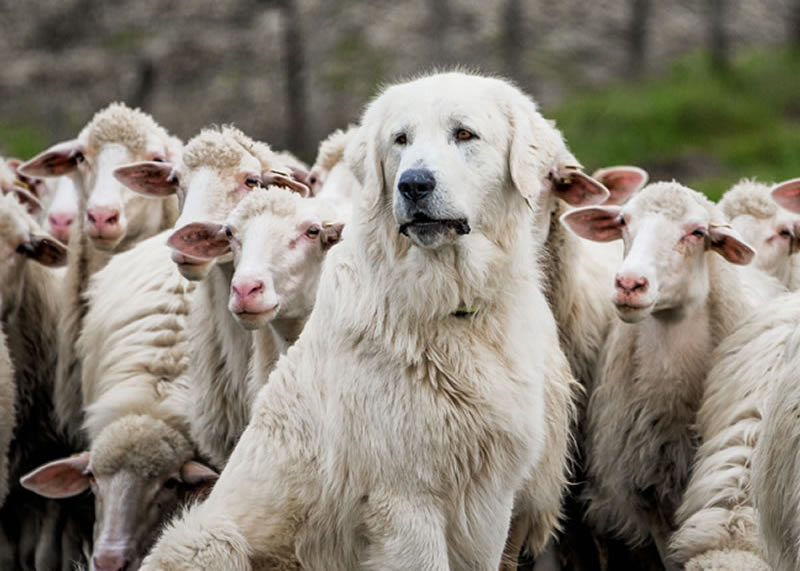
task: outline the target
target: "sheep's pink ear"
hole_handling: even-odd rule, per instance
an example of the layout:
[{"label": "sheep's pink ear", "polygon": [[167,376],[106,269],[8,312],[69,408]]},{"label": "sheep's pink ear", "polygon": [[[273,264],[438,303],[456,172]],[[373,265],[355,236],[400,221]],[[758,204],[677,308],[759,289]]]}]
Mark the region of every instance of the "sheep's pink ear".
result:
[{"label": "sheep's pink ear", "polygon": [[647,184],[649,177],[648,173],[644,170],[638,167],[632,166],[613,166],[599,169],[592,174],[592,177],[604,185],[611,195],[603,204],[610,205],[618,205],[623,203]]},{"label": "sheep's pink ear", "polygon": [[290,168],[291,172],[292,178],[308,187],[310,187],[309,179],[310,175],[309,171],[298,166],[293,166]]},{"label": "sheep's pink ear", "polygon": [[174,231],[167,241],[168,246],[190,257],[202,260],[210,260],[230,252],[230,239],[226,232],[226,228],[222,224],[206,222],[194,222]]},{"label": "sheep's pink ear", "polygon": [[81,493],[90,487],[88,468],[90,455],[88,451],[75,456],[52,461],[34,470],[21,478],[20,482],[23,487],[39,495],[49,498],[55,499],[71,497]]},{"label": "sheep's pink ear", "polygon": [[623,224],[620,217],[621,208],[614,206],[590,207],[573,209],[560,217],[561,223],[571,229],[574,233],[583,238],[599,242],[607,242],[621,238]]},{"label": "sheep's pink ear", "polygon": [[743,239],[738,232],[728,225],[717,225],[711,224],[709,228],[710,246],[711,249],[721,255],[729,262],[738,265],[747,265],[752,261],[756,254],[755,250],[748,244]]},{"label": "sheep's pink ear", "polygon": [[602,203],[609,197],[610,193],[602,183],[579,170],[570,168],[561,168],[551,172],[549,176],[553,190],[558,197],[573,206],[583,206]]},{"label": "sheep's pink ear", "polygon": [[199,462],[191,460],[186,462],[181,469],[181,480],[190,488],[190,492],[199,499],[205,499],[210,493],[219,477],[218,473],[209,467]]},{"label": "sheep's pink ear", "polygon": [[328,222],[324,223],[321,231],[320,242],[324,251],[338,243],[341,240],[344,227],[344,223],[339,222],[333,223]]},{"label": "sheep's pink ear", "polygon": [[113,172],[114,177],[128,188],[142,195],[152,197],[165,197],[176,193],[179,186],[179,178],[172,163],[156,161],[142,161],[117,167]]},{"label": "sheep's pink ear", "polygon": [[79,162],[83,161],[83,146],[77,139],[56,144],[18,167],[18,171],[29,177],[50,177],[66,175],[74,171]]},{"label": "sheep's pink ear", "polygon": [[793,212],[800,213],[800,178],[796,178],[779,183],[773,189],[771,194],[773,199],[781,206]]},{"label": "sheep's pink ear", "polygon": [[[20,181],[15,181],[14,185],[8,192],[15,196],[19,203],[23,205],[28,213],[35,216],[41,212],[42,205],[36,196],[31,192],[25,188],[23,188],[24,183],[20,183]],[[7,193],[4,189],[3,194]]]},{"label": "sheep's pink ear", "polygon": [[60,267],[66,265],[67,261],[67,247],[54,238],[44,235],[37,235],[19,245],[17,251],[24,254],[28,258],[48,267]]},{"label": "sheep's pink ear", "polygon": [[304,183],[294,179],[289,173],[275,170],[262,172],[262,183],[264,187],[275,186],[282,187],[299,194],[303,197],[308,197],[310,194],[310,188]]}]

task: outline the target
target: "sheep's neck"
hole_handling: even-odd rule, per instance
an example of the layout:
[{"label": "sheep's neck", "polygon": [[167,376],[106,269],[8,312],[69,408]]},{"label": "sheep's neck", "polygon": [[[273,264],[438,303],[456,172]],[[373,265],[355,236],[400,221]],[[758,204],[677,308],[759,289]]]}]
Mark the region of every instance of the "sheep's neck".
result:
[{"label": "sheep's neck", "polygon": [[281,353],[284,353],[297,339],[302,331],[307,318],[295,318],[275,319],[270,323],[275,339],[279,344]]}]

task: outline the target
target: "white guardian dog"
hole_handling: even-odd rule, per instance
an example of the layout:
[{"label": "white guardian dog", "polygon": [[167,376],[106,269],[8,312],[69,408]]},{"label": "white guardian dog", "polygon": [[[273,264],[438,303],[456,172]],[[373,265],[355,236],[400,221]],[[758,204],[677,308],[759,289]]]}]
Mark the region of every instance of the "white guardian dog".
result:
[{"label": "white guardian dog", "polygon": [[526,543],[532,552],[540,552],[557,523],[565,477],[573,381],[558,342],[556,324],[541,289],[538,264],[541,242],[532,228],[540,195],[546,191],[585,193],[603,186],[579,172],[557,129],[539,114],[533,101],[504,80],[447,72],[389,87],[367,107],[358,136],[362,142],[347,151],[352,170],[363,179],[343,241],[328,254],[315,307],[299,340],[278,363],[254,405],[252,419],[209,498],[169,526],[143,565],[149,569],[498,570],[513,517],[515,545]]}]

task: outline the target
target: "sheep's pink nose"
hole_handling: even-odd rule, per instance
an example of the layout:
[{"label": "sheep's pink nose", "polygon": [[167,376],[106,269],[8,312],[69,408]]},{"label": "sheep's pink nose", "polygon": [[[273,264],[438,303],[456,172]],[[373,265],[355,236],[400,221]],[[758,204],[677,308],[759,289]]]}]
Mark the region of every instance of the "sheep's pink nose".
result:
[{"label": "sheep's pink nose", "polygon": [[243,300],[255,296],[264,291],[265,287],[263,281],[257,280],[250,280],[232,284],[232,289],[239,298]]},{"label": "sheep's pink nose", "polygon": [[97,554],[93,558],[93,564],[96,571],[124,571],[127,569],[129,562],[121,553],[109,552],[102,552]]},{"label": "sheep's pink nose", "polygon": [[73,220],[73,215],[68,213],[56,213],[48,215],[48,220],[52,228],[68,228],[71,224]]},{"label": "sheep's pink nose", "polygon": [[615,282],[616,288],[628,294],[633,293],[646,293],[649,283],[647,279],[643,276],[634,276],[618,275]]},{"label": "sheep's pink nose", "polygon": [[104,208],[95,208],[87,210],[87,217],[90,224],[97,232],[97,233],[102,235],[111,231],[117,231],[119,224],[119,210]]}]

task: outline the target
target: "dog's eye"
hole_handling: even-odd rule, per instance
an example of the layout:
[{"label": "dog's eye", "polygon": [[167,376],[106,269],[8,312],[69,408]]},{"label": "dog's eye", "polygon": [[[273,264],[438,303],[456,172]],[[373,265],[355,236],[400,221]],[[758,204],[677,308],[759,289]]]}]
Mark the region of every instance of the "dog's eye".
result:
[{"label": "dog's eye", "polygon": [[394,143],[400,145],[406,145],[407,143],[407,137],[405,133],[401,133],[397,135],[396,135],[394,139]]},{"label": "dog's eye", "polygon": [[475,134],[469,130],[464,128],[460,128],[455,131],[455,136],[458,141],[465,141],[477,138]]}]

